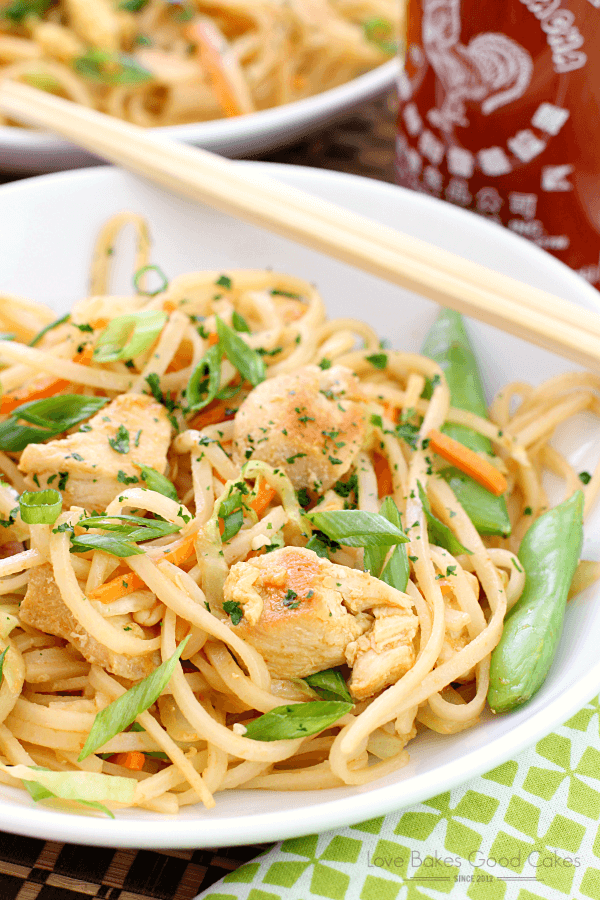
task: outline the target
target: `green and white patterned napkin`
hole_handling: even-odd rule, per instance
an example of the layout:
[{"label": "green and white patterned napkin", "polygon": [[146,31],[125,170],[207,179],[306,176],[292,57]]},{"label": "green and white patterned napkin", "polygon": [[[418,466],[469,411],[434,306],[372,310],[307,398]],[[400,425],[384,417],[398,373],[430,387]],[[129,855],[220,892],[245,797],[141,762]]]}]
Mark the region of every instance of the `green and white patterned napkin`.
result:
[{"label": "green and white patterned napkin", "polygon": [[285,841],[232,873],[201,895],[201,900],[307,900],[324,897],[333,900],[426,900],[447,897],[475,900],[569,900],[600,899],[600,698],[595,699],[557,730],[518,757],[452,791],[402,811],[339,830]]}]

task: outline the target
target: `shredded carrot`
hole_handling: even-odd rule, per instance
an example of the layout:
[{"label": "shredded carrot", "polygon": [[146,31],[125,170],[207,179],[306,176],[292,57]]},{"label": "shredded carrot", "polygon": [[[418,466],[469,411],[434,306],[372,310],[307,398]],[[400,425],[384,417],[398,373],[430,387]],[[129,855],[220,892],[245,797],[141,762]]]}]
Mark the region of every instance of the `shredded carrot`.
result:
[{"label": "shredded carrot", "polygon": [[[72,384],[68,380],[46,377],[37,380],[25,387],[16,390],[3,396],[0,402],[0,414],[8,414],[22,404],[36,400],[49,398],[68,388]],[[83,365],[89,365],[92,358],[92,350],[89,346],[74,357],[73,361]],[[57,367],[61,362],[57,360]]]},{"label": "shredded carrot", "polygon": [[212,331],[209,335],[208,340],[209,347],[215,345],[219,342],[219,338],[217,333]]},{"label": "shredded carrot", "polygon": [[100,318],[95,320],[90,323],[94,330],[104,329],[109,323],[109,319],[104,318]]},{"label": "shredded carrot", "polygon": [[224,401],[218,400],[213,401],[193,418],[190,422],[189,428],[200,430],[208,426],[233,419],[235,416],[235,411],[231,411],[226,405]]},{"label": "shredded carrot", "polygon": [[168,314],[172,313],[177,309],[177,305],[174,301],[170,300],[164,300],[162,306],[163,304],[163,310]]},{"label": "shredded carrot", "polygon": [[164,559],[165,560],[175,565],[179,565],[187,559],[192,553],[194,549],[194,545],[197,535],[195,531],[185,539],[175,548],[165,554]]},{"label": "shredded carrot", "polygon": [[145,754],[139,751],[130,751],[113,755],[107,760],[110,762],[124,767],[133,771],[138,771],[142,770],[146,760]]},{"label": "shredded carrot", "polygon": [[198,47],[201,63],[207,75],[214,94],[225,115],[231,117],[255,111],[247,86],[239,69],[239,63],[220,30],[208,19],[198,17],[185,30],[186,37]]},{"label": "shredded carrot", "polygon": [[[107,582],[90,592],[89,598],[104,603],[109,603],[119,599],[135,591],[146,587],[143,581],[136,573],[130,572],[124,575],[118,576]],[[179,565],[187,559],[193,552],[196,533],[194,532],[161,558],[175,565]]]},{"label": "shredded carrot", "polygon": [[268,483],[266,480],[262,479],[259,486],[256,497],[249,504],[259,518],[263,515],[265,511],[277,493]]},{"label": "shredded carrot", "polygon": [[507,490],[507,481],[503,474],[490,462],[459,442],[435,429],[429,432],[429,446],[433,451],[479,483],[489,491],[498,496]]},{"label": "shredded carrot", "polygon": [[377,480],[378,490],[378,496],[381,498],[393,494],[393,485],[390,467],[386,457],[378,453],[374,453],[373,458],[374,469]]}]

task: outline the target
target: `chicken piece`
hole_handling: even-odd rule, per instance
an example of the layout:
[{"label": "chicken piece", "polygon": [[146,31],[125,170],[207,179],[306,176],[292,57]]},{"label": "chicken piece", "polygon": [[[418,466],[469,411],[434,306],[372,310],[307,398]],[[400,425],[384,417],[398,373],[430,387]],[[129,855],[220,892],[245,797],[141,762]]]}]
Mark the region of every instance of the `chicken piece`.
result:
[{"label": "chicken piece", "polygon": [[347,646],[356,641],[371,627],[373,619],[363,611],[368,608],[380,606],[401,608],[403,613],[417,621],[410,611],[410,598],[364,572],[331,563],[307,549],[289,546],[232,566],[224,586],[224,601],[238,604],[245,617],[232,629],[262,654],[271,673],[278,678],[302,677],[345,663]]},{"label": "chicken piece", "polygon": [[358,638],[369,626],[371,618],[363,614],[356,617],[348,612],[343,603],[343,583],[350,570],[318,557],[313,551],[295,547],[287,547],[232,566],[224,586],[224,600],[239,604],[245,616],[233,630],[262,654],[271,673],[278,678],[303,677],[343,663],[346,644]]},{"label": "chicken piece", "polygon": [[277,376],[258,385],[241,405],[235,417],[233,451],[234,461],[241,464],[251,457],[285,470],[296,489],[307,488],[321,493],[332,485],[350,468],[360,449],[366,432],[366,401],[356,377],[348,368],[336,366],[324,371],[310,364],[293,373]]},{"label": "chicken piece", "polygon": [[21,621],[45,633],[54,635],[68,641],[91,663],[101,666],[116,675],[132,681],[138,681],[152,672],[160,663],[160,654],[156,652],[138,657],[131,657],[111,651],[90,635],[77,621],[64,602],[58,587],[54,579],[51,565],[45,564],[32,570],[29,580],[26,594],[21,604],[19,614]]},{"label": "chicken piece", "polygon": [[347,663],[353,670],[348,686],[354,699],[361,700],[380,692],[384,688],[394,683],[414,665],[415,659],[414,639],[417,631],[418,619],[410,610],[382,606],[372,610],[375,620],[369,631],[347,646],[345,653]]},{"label": "chicken piece", "polygon": [[79,505],[89,510],[104,511],[110,502],[124,490],[124,475],[130,477],[140,474],[134,463],[144,463],[164,474],[167,460],[166,456],[170,441],[171,429],[165,408],[146,394],[124,394],[119,396],[88,421],[89,430],[76,432],[64,438],[41,444],[29,444],[22,453],[19,469],[27,474],[26,483],[32,489],[36,487],[32,476],[37,475],[40,488],[55,487],[66,481],[62,489],[65,506]]}]

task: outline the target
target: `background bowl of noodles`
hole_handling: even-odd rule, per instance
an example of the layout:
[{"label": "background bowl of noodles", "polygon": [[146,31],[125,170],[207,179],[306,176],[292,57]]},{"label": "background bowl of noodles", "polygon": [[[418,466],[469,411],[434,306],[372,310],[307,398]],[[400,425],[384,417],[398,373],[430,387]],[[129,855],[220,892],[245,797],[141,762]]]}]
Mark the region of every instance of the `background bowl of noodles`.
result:
[{"label": "background bowl of noodles", "polygon": [[[197,0],[122,0],[118,3],[45,0],[36,6],[31,0],[1,0],[0,5],[0,75],[25,82],[156,131],[158,135],[194,144],[231,157],[256,153],[286,144],[391,88],[396,76],[396,22],[400,9],[394,0],[364,0],[359,4],[325,0],[294,0],[285,4],[267,0],[221,0],[207,5]],[[18,127],[0,117],[0,170],[36,173],[93,164],[91,155],[54,136]]]},{"label": "background bowl of noodles", "polygon": [[[435,305],[337,262],[212,211],[175,198],[127,174],[114,169],[98,168],[46,176],[0,188],[0,290],[48,303],[60,314],[85,295],[92,247],[99,228],[113,214],[127,208],[148,218],[153,238],[152,259],[170,277],[197,269],[274,268],[316,283],[330,315],[363,318],[397,349],[417,352],[436,314]],[[524,707],[507,715],[484,714],[479,725],[455,735],[421,734],[409,745],[410,763],[395,773],[362,786],[298,792],[236,790],[216,794],[216,808],[187,807],[166,826],[158,814],[134,809],[120,812],[115,820],[70,814],[34,804],[25,793],[0,785],[0,829],[31,836],[98,845],[146,847],[197,847],[250,843],[288,837],[359,822],[422,801],[503,763],[565,721],[600,690],[600,671],[596,635],[600,626],[600,589],[594,585],[569,604],[559,651],[547,679],[538,694]],[[347,175],[264,164],[242,163],[443,247],[562,296],[590,309],[598,309],[598,294],[570,270],[529,243],[476,216],[430,198],[392,186]],[[572,364],[492,328],[469,321],[469,328],[489,397],[510,380],[538,382],[573,368]],[[595,418],[582,413],[556,435],[555,443],[579,470],[592,470],[597,461],[600,430]],[[132,249],[125,241],[117,248],[114,293],[131,292]],[[584,557],[597,559],[600,549],[600,514],[594,513],[587,524]],[[550,496],[557,487],[549,482]]]}]

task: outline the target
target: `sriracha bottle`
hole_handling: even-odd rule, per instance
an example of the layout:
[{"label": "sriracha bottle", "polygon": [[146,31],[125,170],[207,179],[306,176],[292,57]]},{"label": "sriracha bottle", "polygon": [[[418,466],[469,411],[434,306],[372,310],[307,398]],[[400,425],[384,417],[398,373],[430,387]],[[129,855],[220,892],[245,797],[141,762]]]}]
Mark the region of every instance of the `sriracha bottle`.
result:
[{"label": "sriracha bottle", "polygon": [[399,183],[470,209],[502,224],[558,257],[600,290],[600,0],[408,0],[406,58],[400,86],[397,150],[397,172]]}]

